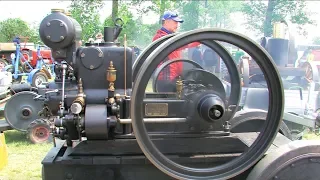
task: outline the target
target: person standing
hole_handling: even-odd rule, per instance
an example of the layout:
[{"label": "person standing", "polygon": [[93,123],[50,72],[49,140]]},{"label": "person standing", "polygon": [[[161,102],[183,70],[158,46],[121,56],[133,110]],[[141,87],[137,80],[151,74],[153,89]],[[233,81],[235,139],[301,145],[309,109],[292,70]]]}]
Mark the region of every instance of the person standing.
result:
[{"label": "person standing", "polygon": [[238,65],[242,56],[246,54],[238,48],[236,52],[235,51],[235,55],[234,59],[236,64]]},{"label": "person standing", "polygon": [[102,33],[98,33],[96,36],[96,41],[95,39],[94,43],[103,43],[104,39],[103,41],[103,37]]},{"label": "person standing", "polygon": [[[170,11],[165,11],[162,17],[162,27],[156,31],[156,32],[152,40],[153,41],[154,41],[160,38],[169,34],[175,33],[178,31],[179,23],[183,23],[185,21],[184,20],[180,18],[176,12]],[[169,65],[169,67],[164,69],[160,74],[158,78],[158,81],[165,80],[175,81],[181,74],[183,71],[183,62],[177,62]],[[169,55],[164,61],[177,59],[181,59],[182,57],[181,51],[187,48],[196,47],[200,45],[200,43],[199,42],[195,42],[187,45],[181,48],[177,49],[170,54]],[[167,85],[162,84],[165,86]]]}]

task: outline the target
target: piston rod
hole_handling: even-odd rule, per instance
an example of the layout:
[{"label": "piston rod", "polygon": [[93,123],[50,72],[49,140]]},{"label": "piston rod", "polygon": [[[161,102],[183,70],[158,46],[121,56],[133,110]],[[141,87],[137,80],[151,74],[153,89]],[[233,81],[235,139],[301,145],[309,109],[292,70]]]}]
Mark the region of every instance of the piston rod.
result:
[{"label": "piston rod", "polygon": [[[187,119],[185,118],[145,118],[143,119],[145,123],[183,123],[187,121]],[[119,119],[119,122],[122,124],[131,124],[132,122],[132,120],[130,119]]]}]

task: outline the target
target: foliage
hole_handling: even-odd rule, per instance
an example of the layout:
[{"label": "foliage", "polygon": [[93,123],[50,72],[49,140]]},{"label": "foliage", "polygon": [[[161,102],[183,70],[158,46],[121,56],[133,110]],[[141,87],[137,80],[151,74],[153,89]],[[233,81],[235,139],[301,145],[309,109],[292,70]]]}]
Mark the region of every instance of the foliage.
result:
[{"label": "foliage", "polygon": [[215,27],[222,28],[232,28],[232,24],[233,24],[232,20],[230,17],[231,14],[240,11],[243,3],[242,1],[206,1],[208,2],[203,4],[205,5],[200,9],[201,15],[201,19],[200,17],[202,27],[203,26]]},{"label": "foliage", "polygon": [[319,37],[314,37],[312,41],[313,41],[313,44],[318,45],[320,45],[320,37],[318,36]]},{"label": "foliage", "polygon": [[[124,34],[126,34],[127,40],[127,44],[130,46],[134,45],[139,47],[143,47],[150,43],[155,32],[159,27],[159,25],[157,24],[147,25],[149,24],[143,24],[142,20],[142,16],[146,15],[142,13],[138,13],[136,17],[133,16],[132,4],[127,1],[118,1],[118,8],[119,8],[118,12],[112,12],[112,14],[118,14],[117,18],[118,17],[122,19],[124,24],[123,29],[118,38],[118,43],[119,41],[122,45],[124,41]],[[105,26],[114,26],[114,23],[111,16],[110,16],[105,19],[105,20],[103,24]],[[113,11],[115,11],[114,8]]]},{"label": "foliage", "polygon": [[231,17],[232,13],[239,12],[241,8],[243,1],[212,1],[208,0],[202,1],[193,0],[191,1],[176,1],[174,4],[185,21],[181,26],[181,30],[189,30],[197,28],[206,27],[230,28],[232,28],[233,23]]},{"label": "foliage", "polygon": [[310,24],[314,24],[314,21],[310,19],[311,13],[305,11],[306,4],[304,0],[290,1],[292,0],[280,0],[276,1],[270,0],[266,3],[263,1],[255,1],[251,0],[243,4],[242,11],[245,15],[247,20],[247,26],[250,30],[257,31],[264,34],[264,36],[271,36],[272,32],[272,23],[283,20],[288,20],[292,23],[297,24],[300,29],[305,25]]},{"label": "foliage", "polygon": [[81,37],[84,41],[88,41],[89,38],[93,38],[99,32],[101,32],[102,27],[100,21],[100,17],[99,12],[104,5],[103,1],[101,0],[72,0],[70,7],[70,14],[71,12],[73,18],[78,21],[82,28],[82,37]]},{"label": "foliage", "polygon": [[[36,28],[33,28],[28,25],[28,23],[19,18],[9,18],[5,20],[0,22],[0,42],[12,42],[12,41],[16,36],[23,37],[29,37],[28,42],[39,43],[40,41],[39,34]],[[22,43],[24,40],[25,39],[21,39]]]},{"label": "foliage", "polygon": [[184,18],[185,22],[181,24],[181,29],[182,31],[186,31],[198,28],[199,22],[200,5],[200,1],[182,1],[178,4],[181,8],[178,9],[181,11],[181,15]]}]

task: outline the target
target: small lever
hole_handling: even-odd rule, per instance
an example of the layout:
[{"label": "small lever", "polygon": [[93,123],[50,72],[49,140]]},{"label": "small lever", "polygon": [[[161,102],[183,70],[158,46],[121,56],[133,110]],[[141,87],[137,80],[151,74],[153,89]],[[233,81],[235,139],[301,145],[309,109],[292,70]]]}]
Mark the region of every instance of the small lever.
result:
[{"label": "small lever", "polygon": [[60,91],[58,89],[54,89],[56,90],[48,91],[44,94],[54,93],[58,93]]}]

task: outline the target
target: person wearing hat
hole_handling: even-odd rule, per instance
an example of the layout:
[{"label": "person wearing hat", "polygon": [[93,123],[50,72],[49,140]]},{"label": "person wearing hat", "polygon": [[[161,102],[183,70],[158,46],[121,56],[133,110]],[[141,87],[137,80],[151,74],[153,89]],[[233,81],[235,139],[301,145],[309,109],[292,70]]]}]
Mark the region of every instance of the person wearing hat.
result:
[{"label": "person wearing hat", "polygon": [[102,33],[98,33],[96,36],[95,44],[96,43],[102,43],[103,41],[103,37]]},{"label": "person wearing hat", "polygon": [[[162,17],[162,27],[156,31],[156,33],[153,38],[152,41],[154,41],[160,38],[169,34],[176,33],[178,29],[179,25],[179,23],[183,23],[185,21],[179,17],[178,14],[172,11],[165,11]],[[164,69],[159,75],[158,80],[160,84],[162,80],[170,80],[171,82],[176,80],[182,73],[183,69],[183,62],[177,62],[169,65],[169,67]],[[171,53],[164,61],[177,59],[181,59],[182,57],[182,53],[181,51],[187,48],[190,48],[199,46],[201,44],[198,42],[194,42],[176,50]],[[167,85],[162,85],[165,86]]]}]

